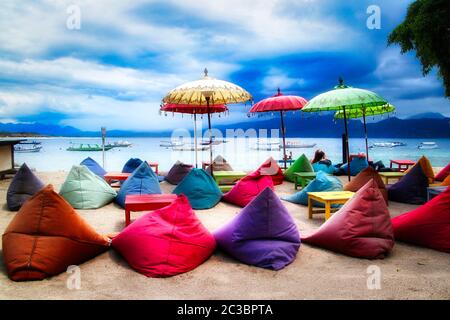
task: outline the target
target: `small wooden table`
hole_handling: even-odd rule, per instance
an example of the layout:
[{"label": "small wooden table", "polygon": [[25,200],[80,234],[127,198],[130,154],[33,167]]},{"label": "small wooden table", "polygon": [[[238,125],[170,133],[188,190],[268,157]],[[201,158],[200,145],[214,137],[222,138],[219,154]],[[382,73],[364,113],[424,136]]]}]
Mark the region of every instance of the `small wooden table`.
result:
[{"label": "small wooden table", "polygon": [[107,183],[111,185],[112,182],[115,181],[125,181],[131,174],[131,173],[113,172],[107,172],[104,176],[104,178]]},{"label": "small wooden table", "polygon": [[243,171],[214,171],[213,173],[214,179],[219,186],[222,184],[220,183],[223,179],[227,179],[228,180],[233,181],[233,183],[229,183],[227,184],[232,184],[236,182],[247,175],[247,173]]},{"label": "small wooden table", "polygon": [[[308,192],[308,218],[311,219],[313,218],[313,214],[318,213],[325,213],[325,220],[328,220],[331,216],[331,212],[337,211],[339,209],[331,208],[331,204],[342,204],[346,203],[349,199],[353,197],[354,192],[346,191],[331,191],[327,192]],[[320,202],[325,204],[325,209],[314,209],[313,204],[314,201]]]},{"label": "small wooden table", "polygon": [[380,177],[383,179],[384,179],[385,184],[389,184],[389,179],[395,179],[399,180],[406,174],[403,172],[379,172]]},{"label": "small wooden table", "polygon": [[427,201],[429,201],[441,193],[445,191],[448,187],[449,186],[433,186],[427,188]]},{"label": "small wooden table", "polygon": [[317,172],[295,172],[294,175],[294,184],[295,190],[297,190],[299,185],[300,185],[302,189],[308,185],[308,180],[312,180],[316,178]]},{"label": "small wooden table", "polygon": [[169,205],[178,197],[174,194],[146,194],[144,195],[127,195],[125,201],[125,225],[127,226],[130,224],[131,220],[130,216],[132,211],[144,211],[148,210],[151,211],[159,209]]},{"label": "small wooden table", "polygon": [[414,165],[415,163],[414,161],[408,160],[390,160],[390,168],[393,168],[393,164],[395,164],[398,166],[398,170],[401,172],[402,172],[406,171],[409,167]]}]

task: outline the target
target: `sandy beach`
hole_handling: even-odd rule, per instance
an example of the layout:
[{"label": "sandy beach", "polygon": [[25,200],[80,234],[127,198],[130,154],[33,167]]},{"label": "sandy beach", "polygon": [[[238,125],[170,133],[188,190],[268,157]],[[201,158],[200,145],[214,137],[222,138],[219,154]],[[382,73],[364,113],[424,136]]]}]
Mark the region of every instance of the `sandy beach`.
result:
[{"label": "sandy beach", "polygon": [[[81,290],[68,290],[66,284],[69,274],[64,273],[42,281],[24,282],[14,282],[8,279],[2,257],[0,263],[0,299],[203,299],[450,299],[450,258],[449,254],[397,242],[392,252],[385,260],[368,260],[352,258],[308,245],[302,244],[295,261],[284,269],[277,272],[245,265],[218,251],[207,261],[193,271],[169,278],[148,278],[134,271],[120,255],[112,249],[81,265]],[[124,210],[112,203],[99,210],[77,210],[99,233],[119,232],[124,226]],[[221,202],[214,208],[196,212],[199,218],[210,231],[214,231],[232,218],[241,208]],[[294,218],[302,235],[306,235],[319,227],[324,221],[323,215],[316,215],[312,221],[307,219],[307,207],[284,202],[289,211]],[[15,214],[6,209],[6,191],[12,179],[0,180],[0,231],[2,234]],[[373,264],[381,268],[382,281],[380,290],[368,290],[367,285],[367,267]],[[37,172],[37,174],[44,182],[53,184],[58,191],[68,172]],[[389,209],[392,217],[416,208],[416,206],[390,202]],[[279,196],[294,193],[293,183],[286,182],[276,188],[276,192]],[[161,185],[164,192],[168,193],[175,187],[163,181]],[[133,219],[144,213],[133,213]]]}]

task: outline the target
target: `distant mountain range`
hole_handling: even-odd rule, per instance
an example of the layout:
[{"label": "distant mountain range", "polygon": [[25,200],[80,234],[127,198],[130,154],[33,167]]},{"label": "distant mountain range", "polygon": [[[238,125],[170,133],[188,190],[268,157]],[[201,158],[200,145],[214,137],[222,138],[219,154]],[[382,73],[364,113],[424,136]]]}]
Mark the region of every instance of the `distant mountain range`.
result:
[{"label": "distant mountain range", "polygon": [[[367,123],[369,136],[373,138],[450,138],[450,119],[438,113],[426,113],[405,119],[393,117],[376,122]],[[287,130],[287,137],[340,137],[344,129],[342,120],[335,121],[332,115],[311,115],[288,114],[285,118],[285,122]],[[100,137],[100,131],[83,131],[74,127],[35,123],[0,123],[0,135],[4,136],[9,135],[32,135],[78,137]],[[243,122],[226,125],[217,125],[218,121],[214,121],[214,128],[221,130],[225,136],[226,129],[234,129],[238,128],[243,130],[254,129],[279,129],[279,117],[272,118],[268,117],[260,118],[255,117]],[[120,130],[111,130],[107,132],[108,137],[167,137],[171,135],[171,131],[151,132]],[[363,137],[364,133],[362,122],[358,120],[349,120],[349,127],[350,137]]]}]

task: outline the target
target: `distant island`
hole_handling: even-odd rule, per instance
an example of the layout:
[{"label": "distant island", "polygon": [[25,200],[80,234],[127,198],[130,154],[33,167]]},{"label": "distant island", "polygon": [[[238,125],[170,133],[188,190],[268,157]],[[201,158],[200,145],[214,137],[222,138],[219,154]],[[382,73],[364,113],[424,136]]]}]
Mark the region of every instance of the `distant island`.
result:
[{"label": "distant island", "polygon": [[[371,138],[450,138],[450,119],[438,113],[423,113],[404,119],[400,119],[396,117],[390,117],[377,122],[371,122],[367,124],[368,131]],[[332,115],[302,114],[297,113],[285,117],[288,137],[312,137],[325,138],[340,137],[344,129],[342,120],[334,120]],[[100,137],[100,131],[83,131],[74,127],[49,124],[33,123],[0,123],[0,137]],[[261,118],[253,118],[242,122],[224,125],[217,121],[213,126],[223,132],[224,137],[227,129],[241,129],[245,130],[252,129],[279,129],[279,118],[266,116]],[[107,137],[171,137],[172,131],[142,131],[120,130],[108,130]],[[362,122],[358,120],[349,120],[349,127],[350,137],[363,137],[364,132]]]}]

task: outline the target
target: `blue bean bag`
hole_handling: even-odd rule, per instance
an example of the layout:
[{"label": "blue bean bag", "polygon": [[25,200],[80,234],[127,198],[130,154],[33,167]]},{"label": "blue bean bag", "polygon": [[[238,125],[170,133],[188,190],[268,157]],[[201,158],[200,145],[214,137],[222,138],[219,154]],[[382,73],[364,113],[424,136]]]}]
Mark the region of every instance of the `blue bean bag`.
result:
[{"label": "blue bean bag", "polygon": [[[369,166],[367,159],[365,157],[359,158],[360,157],[355,157],[351,160],[350,165],[350,172],[351,176],[355,176],[363,170]],[[340,167],[341,174],[347,174],[347,168],[348,166],[349,165],[345,164]]]},{"label": "blue bean bag", "polygon": [[202,169],[193,168],[184,178],[173,191],[174,194],[184,194],[188,199],[193,209],[208,209],[213,207],[220,201],[222,194],[216,183],[209,173]]},{"label": "blue bean bag", "polygon": [[142,164],[123,182],[115,200],[121,207],[125,207],[125,201],[126,195],[143,194],[162,194],[159,183],[158,178],[151,168],[146,162],[142,162]]},{"label": "blue bean bag", "polygon": [[123,173],[133,173],[133,171],[137,169],[143,162],[141,159],[137,158],[130,158],[125,164],[122,170]]},{"label": "blue bean bag", "polygon": [[336,170],[336,168],[332,165],[328,165],[321,163],[317,162],[312,165],[314,172],[317,172],[322,171],[326,173],[333,174]]},{"label": "blue bean bag", "polygon": [[427,177],[423,171],[421,166],[417,165],[412,167],[409,172],[396,183],[388,187],[388,196],[389,200],[403,203],[414,204],[424,204],[427,200],[427,188],[429,184]]},{"label": "blue bean bag", "polygon": [[103,178],[106,173],[102,166],[93,159],[89,157],[85,158],[80,164],[85,166],[92,172],[98,176],[102,178]]},{"label": "blue bean bag", "polygon": [[305,188],[298,192],[292,195],[288,196],[282,197],[282,199],[297,204],[308,205],[308,192],[313,192],[336,191],[343,191],[343,185],[341,181],[335,177],[327,175],[324,171],[318,171],[316,177],[316,178],[309,183]]},{"label": "blue bean bag", "polygon": [[214,236],[219,247],[239,261],[250,265],[273,270],[279,270],[283,268],[294,260],[300,247],[300,237],[298,229],[292,217],[276,195],[269,187],[267,187],[244,208],[227,224],[215,232]]}]

